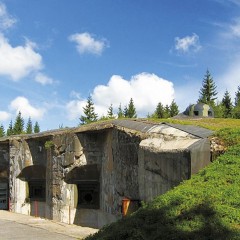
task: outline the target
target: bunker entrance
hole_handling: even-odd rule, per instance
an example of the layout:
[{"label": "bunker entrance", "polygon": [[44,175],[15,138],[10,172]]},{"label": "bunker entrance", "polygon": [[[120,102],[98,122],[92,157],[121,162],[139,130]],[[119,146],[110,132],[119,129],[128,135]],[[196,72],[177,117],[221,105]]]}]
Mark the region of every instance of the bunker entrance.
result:
[{"label": "bunker entrance", "polygon": [[24,168],[18,176],[19,179],[28,183],[28,188],[29,192],[27,198],[30,201],[46,201],[46,170],[45,166],[37,165],[33,165],[25,168]]},{"label": "bunker entrance", "polygon": [[75,168],[68,173],[65,179],[66,182],[71,184],[75,184],[77,185],[78,193],[78,199],[77,203],[78,203],[77,207],[79,208],[92,209],[99,209],[100,205],[100,194],[99,171],[97,163],[92,165],[87,165]]}]

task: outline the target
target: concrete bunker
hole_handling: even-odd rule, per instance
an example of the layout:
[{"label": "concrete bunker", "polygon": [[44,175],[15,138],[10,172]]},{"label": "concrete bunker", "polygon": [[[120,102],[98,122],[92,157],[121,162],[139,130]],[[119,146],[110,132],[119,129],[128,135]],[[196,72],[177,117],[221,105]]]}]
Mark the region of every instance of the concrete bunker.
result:
[{"label": "concrete bunker", "polygon": [[[208,139],[212,132],[202,128],[169,124],[155,124],[141,121],[123,120],[112,120],[112,122],[91,124],[77,128],[51,131],[30,135],[12,136],[4,142],[0,142],[0,169],[4,165],[5,179],[9,186],[10,211],[48,218],[56,221],[85,226],[99,228],[122,217],[124,203],[130,202],[124,210],[124,215],[137,208],[140,201],[151,201],[154,197],[163,193],[178,185],[181,181],[189,178],[210,162],[210,143]],[[36,213],[36,203],[38,205]]]}]

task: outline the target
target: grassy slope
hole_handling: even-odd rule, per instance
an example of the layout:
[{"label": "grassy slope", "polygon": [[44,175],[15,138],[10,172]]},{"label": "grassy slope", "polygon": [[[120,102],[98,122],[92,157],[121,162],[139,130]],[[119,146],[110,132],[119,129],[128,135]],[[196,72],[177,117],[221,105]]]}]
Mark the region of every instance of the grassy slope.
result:
[{"label": "grassy slope", "polygon": [[[240,120],[212,119],[198,121],[174,121],[174,123],[191,124],[207,127],[214,130],[218,130],[217,135],[222,138],[229,147],[228,151],[207,167],[194,176],[189,180],[184,182],[179,186],[163,195],[158,197],[152,202],[146,205],[134,214],[108,226],[102,229],[96,234],[87,238],[87,240],[134,239],[139,240],[144,239],[148,240],[155,239],[234,239],[240,239]],[[223,127],[229,127],[229,129],[223,129]]]}]

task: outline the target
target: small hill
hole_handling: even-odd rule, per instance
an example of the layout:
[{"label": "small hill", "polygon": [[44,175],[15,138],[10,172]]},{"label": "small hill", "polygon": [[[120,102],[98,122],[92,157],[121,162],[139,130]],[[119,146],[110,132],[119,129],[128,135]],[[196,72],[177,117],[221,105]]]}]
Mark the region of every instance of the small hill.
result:
[{"label": "small hill", "polygon": [[201,120],[190,120],[186,121],[166,120],[175,123],[196,125],[216,130],[215,136],[221,139],[225,144],[228,150],[207,167],[194,176],[189,180],[185,181],[179,186],[170,191],[165,194],[158,197],[150,203],[146,204],[135,213],[101,229],[99,232],[92,236],[87,237],[86,240],[123,240],[131,239],[141,240],[174,239],[183,240],[192,239],[196,240],[201,239],[223,239],[240,239],[240,120],[218,119],[203,119]]}]

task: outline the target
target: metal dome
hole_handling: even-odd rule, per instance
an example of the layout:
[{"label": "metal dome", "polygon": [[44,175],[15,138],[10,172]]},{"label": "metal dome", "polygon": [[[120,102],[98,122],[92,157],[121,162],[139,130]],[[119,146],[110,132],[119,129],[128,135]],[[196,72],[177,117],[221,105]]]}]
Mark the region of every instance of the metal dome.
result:
[{"label": "metal dome", "polygon": [[195,104],[192,104],[188,106],[184,112],[184,116],[185,115],[193,117],[214,117],[214,112],[212,107],[207,104],[203,103],[199,103]]}]

